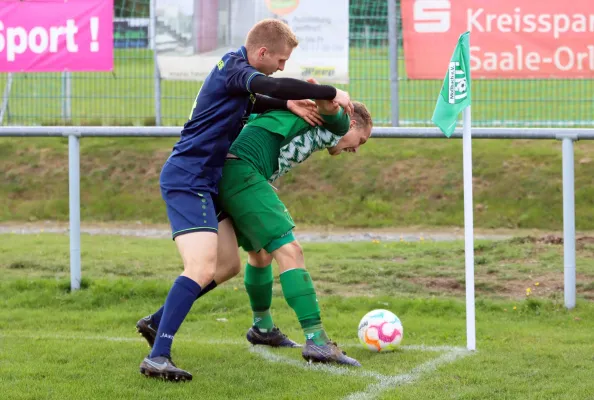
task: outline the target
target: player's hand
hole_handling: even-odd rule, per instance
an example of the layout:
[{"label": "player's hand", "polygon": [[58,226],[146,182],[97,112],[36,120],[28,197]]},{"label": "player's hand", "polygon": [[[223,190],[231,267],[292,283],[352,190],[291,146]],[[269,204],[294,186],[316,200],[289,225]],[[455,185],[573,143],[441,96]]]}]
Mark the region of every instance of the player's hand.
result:
[{"label": "player's hand", "polygon": [[333,100],[340,105],[346,111],[348,115],[352,117],[354,111],[354,107],[350,99],[348,92],[346,92],[337,88],[336,91],[337,91],[336,96]]},{"label": "player's hand", "polygon": [[318,107],[314,101],[306,99],[302,100],[288,100],[287,104],[287,108],[293,113],[298,116],[302,118],[308,123],[313,126],[319,125],[323,125],[323,120],[318,111]]},{"label": "player's hand", "polygon": [[[331,100],[321,100],[319,99],[314,101],[318,107],[320,113],[326,115],[334,115],[338,113],[340,106],[335,102]],[[306,81],[312,84],[320,84],[315,78],[310,78]]]}]

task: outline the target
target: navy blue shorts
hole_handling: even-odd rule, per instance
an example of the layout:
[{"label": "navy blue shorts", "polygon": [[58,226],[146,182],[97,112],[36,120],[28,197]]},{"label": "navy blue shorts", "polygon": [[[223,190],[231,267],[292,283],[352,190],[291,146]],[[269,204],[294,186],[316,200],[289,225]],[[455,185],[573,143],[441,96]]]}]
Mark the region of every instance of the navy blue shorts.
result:
[{"label": "navy blue shorts", "polygon": [[162,197],[166,204],[167,213],[171,226],[173,239],[178,236],[185,233],[205,231],[210,232],[218,232],[218,222],[217,215],[219,214],[215,203],[215,195],[201,187],[196,181],[196,176],[172,164],[167,162],[162,169],[160,177],[160,184]]}]

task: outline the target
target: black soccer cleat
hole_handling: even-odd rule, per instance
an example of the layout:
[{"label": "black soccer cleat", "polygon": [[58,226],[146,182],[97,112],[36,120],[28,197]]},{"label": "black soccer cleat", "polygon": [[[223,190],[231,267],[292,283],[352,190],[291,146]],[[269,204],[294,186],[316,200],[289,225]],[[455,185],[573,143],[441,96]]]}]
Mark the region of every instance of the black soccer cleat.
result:
[{"label": "black soccer cleat", "polygon": [[291,348],[302,347],[302,346],[288,338],[286,335],[281,332],[279,328],[275,326],[271,331],[267,332],[261,332],[257,326],[253,326],[247,331],[246,337],[249,342],[254,345],[264,345],[274,347],[287,347]]},{"label": "black soccer cleat", "polygon": [[155,324],[152,321],[150,314],[149,316],[143,318],[138,321],[136,325],[137,331],[139,333],[145,338],[148,343],[149,347],[152,348],[156,339],[157,331],[158,327],[153,325]]},{"label": "black soccer cleat", "polygon": [[192,375],[188,372],[176,367],[171,359],[163,356],[149,358],[151,357],[145,357],[140,366],[140,373],[147,377],[167,380],[176,382],[185,381],[192,381]]},{"label": "black soccer cleat", "polygon": [[302,352],[303,358],[309,362],[330,363],[334,363],[358,367],[362,365],[355,359],[347,356],[346,353],[339,348],[336,343],[329,341],[322,345],[316,345],[312,340],[308,339]]}]

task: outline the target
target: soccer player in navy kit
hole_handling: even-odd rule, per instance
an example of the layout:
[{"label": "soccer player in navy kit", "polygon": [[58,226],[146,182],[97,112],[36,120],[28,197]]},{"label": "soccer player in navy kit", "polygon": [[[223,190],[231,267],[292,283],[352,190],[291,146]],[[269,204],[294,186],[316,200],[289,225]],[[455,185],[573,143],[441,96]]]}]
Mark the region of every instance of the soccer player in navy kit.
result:
[{"label": "soccer player in navy kit", "polygon": [[218,256],[222,253],[218,246],[218,234],[232,237],[233,252],[237,253],[237,244],[230,219],[225,219],[219,225],[213,201],[230,145],[241,130],[242,118],[250,113],[259,113],[268,109],[288,109],[314,125],[321,122],[314,103],[304,99],[333,100],[351,115],[353,108],[348,93],[330,86],[317,85],[291,78],[271,78],[267,76],[283,68],[299,41],[285,23],[270,18],[256,24],[247,35],[245,46],[223,56],[205,80],[197,96],[190,116],[181,133],[181,137],[163,167],[160,176],[161,193],[165,202],[174,240],[184,263],[184,271],[175,281],[168,294],[163,309],[158,312],[160,319],[155,341],[150,354],[140,363],[140,372],[147,376],[176,381],[193,379],[191,374],[175,366],[171,359],[171,347],[174,336],[197,298],[217,285],[214,280]]}]

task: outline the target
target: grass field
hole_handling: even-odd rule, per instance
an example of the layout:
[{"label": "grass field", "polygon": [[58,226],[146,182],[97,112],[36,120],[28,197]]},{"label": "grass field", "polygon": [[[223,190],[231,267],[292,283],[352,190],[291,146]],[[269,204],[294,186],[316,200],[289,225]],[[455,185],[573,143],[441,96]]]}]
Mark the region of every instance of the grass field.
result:
[{"label": "grass field", "polygon": [[[473,88],[473,122],[476,126],[499,124],[505,121],[518,121],[514,125],[567,121],[578,121],[577,125],[591,125],[591,111],[594,105],[591,94],[594,89],[594,80],[475,80]],[[154,103],[153,61],[151,52],[140,50],[129,50],[115,49],[114,71],[110,73],[72,73],[72,122],[77,125],[155,125]],[[33,125],[46,124],[61,125],[62,93],[61,75],[55,73],[15,74],[9,105],[9,119],[3,123]],[[367,48],[351,47],[349,64],[351,84],[344,86],[350,93],[352,98],[367,104],[377,125],[390,124],[390,87],[388,54],[386,48]],[[399,103],[400,121],[413,121],[415,125],[423,125],[430,120],[442,82],[438,80],[413,81],[406,79],[404,60],[399,61]],[[182,126],[186,119],[201,82],[162,81],[162,124]],[[4,88],[7,74],[0,74],[0,88]]]},{"label": "grass field", "polygon": [[[175,361],[195,374],[192,383],[176,385],[146,379],[138,373],[138,365],[149,349],[133,331],[136,320],[159,307],[179,269],[179,259],[171,241],[84,235],[82,241],[83,289],[69,294],[67,236],[43,234],[34,236],[0,235],[0,332],[2,369],[0,388],[3,399],[57,399],[70,398],[103,399],[163,398],[256,399],[266,398],[383,399],[517,399],[592,399],[594,365],[591,348],[591,333],[594,328],[594,281],[593,244],[585,240],[578,245],[578,307],[570,312],[562,308],[562,247],[547,241],[525,238],[496,242],[476,242],[477,352],[465,352],[464,273],[464,243],[399,243],[318,244],[305,246],[306,262],[318,289],[325,327],[348,353],[363,362],[363,369],[310,368],[301,361],[298,350],[274,351],[249,347],[242,337],[250,324],[250,309],[240,276],[197,301],[173,344]],[[373,308],[389,308],[404,322],[404,347],[395,353],[373,354],[358,346],[355,329],[360,318]],[[285,303],[276,279],[273,306],[275,320],[291,337],[302,340],[295,316]]]}]

